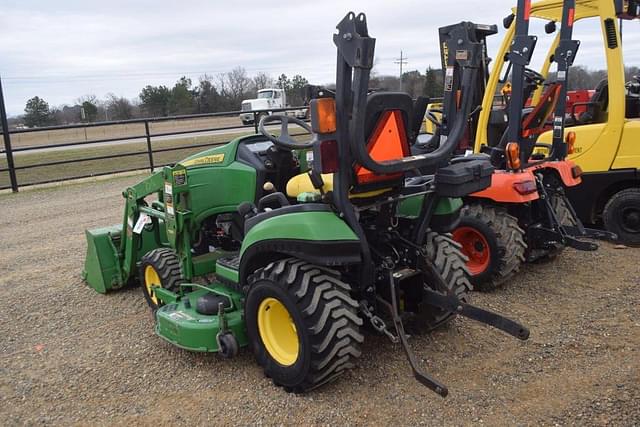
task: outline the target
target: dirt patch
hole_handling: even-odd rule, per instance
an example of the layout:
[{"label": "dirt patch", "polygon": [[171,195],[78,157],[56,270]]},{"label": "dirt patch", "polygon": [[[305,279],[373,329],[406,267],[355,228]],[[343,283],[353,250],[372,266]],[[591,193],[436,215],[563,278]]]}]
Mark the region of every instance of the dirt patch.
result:
[{"label": "dirt patch", "polygon": [[531,339],[523,343],[467,319],[458,319],[443,330],[411,340],[426,369],[449,386],[450,396],[443,400],[413,380],[402,350],[381,337],[367,336],[359,366],[335,382],[303,396],[284,393],[264,377],[247,350],[230,362],[214,355],[194,354],[172,347],[153,334],[150,314],[138,288],[101,296],[82,284],[79,277],[85,253],[84,228],[118,223],[121,219],[122,189],[141,178],[131,177],[0,196],[4,214],[0,218],[0,337],[0,417],[3,425],[34,424],[294,424],[387,424],[588,425],[592,424],[637,425],[640,421],[640,291],[639,249],[617,249],[605,243],[598,252],[584,253],[568,250],[554,263],[527,266],[507,287],[491,294],[474,294],[474,303],[512,316],[531,327]]}]

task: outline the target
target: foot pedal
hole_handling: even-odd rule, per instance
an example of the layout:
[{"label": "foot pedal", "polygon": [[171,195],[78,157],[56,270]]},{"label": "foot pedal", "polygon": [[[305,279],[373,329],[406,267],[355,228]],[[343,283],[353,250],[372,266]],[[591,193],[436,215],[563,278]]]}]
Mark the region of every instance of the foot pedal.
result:
[{"label": "foot pedal", "polygon": [[219,265],[224,267],[238,271],[240,263],[240,259],[239,255],[234,255],[232,256],[220,258],[216,261],[217,266]]},{"label": "foot pedal", "polygon": [[219,258],[216,262],[216,270],[215,272],[219,279],[224,282],[229,282],[233,284],[237,284],[239,280],[240,255],[235,254],[227,257]]}]

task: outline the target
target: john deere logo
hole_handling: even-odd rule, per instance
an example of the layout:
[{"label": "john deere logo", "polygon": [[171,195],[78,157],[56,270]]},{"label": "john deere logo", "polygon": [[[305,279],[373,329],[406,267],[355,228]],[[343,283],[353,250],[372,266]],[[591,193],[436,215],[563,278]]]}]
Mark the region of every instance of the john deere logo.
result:
[{"label": "john deere logo", "polygon": [[208,164],[215,164],[220,163],[224,161],[225,155],[223,154],[215,154],[217,155],[204,156],[182,162],[182,166],[190,166]]}]

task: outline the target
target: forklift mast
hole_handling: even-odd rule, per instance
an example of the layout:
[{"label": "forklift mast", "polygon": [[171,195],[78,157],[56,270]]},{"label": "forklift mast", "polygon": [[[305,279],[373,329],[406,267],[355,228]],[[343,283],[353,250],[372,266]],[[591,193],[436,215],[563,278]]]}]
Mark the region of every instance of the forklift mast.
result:
[{"label": "forklift mast", "polygon": [[559,43],[554,53],[554,60],[557,64],[557,81],[560,86],[559,95],[553,118],[553,128],[552,149],[550,154],[551,160],[564,160],[568,154],[567,145],[564,141],[565,116],[566,108],[568,85],[569,70],[575,58],[580,42],[572,39],[574,18],[575,14],[575,0],[565,0],[563,4],[562,22],[561,26]]},{"label": "forklift mast", "polygon": [[492,152],[492,160],[498,156],[502,157],[507,143],[512,142],[520,143],[522,132],[522,109],[525,103],[524,92],[525,69],[529,64],[537,41],[537,37],[528,34],[529,28],[530,9],[531,7],[530,0],[518,0],[515,18],[515,33],[511,48],[507,55],[511,68],[512,75],[511,84],[511,95],[508,107],[508,119],[509,121],[506,132],[506,138],[502,138],[495,151]]},{"label": "forklift mast", "polygon": [[465,33],[466,38],[480,46],[481,53],[479,59],[479,65],[471,101],[472,109],[466,131],[457,148],[456,154],[462,154],[475,137],[475,131],[477,119],[477,108],[482,102],[483,95],[486,89],[486,83],[489,72],[488,67],[490,60],[487,52],[486,37],[497,33],[497,25],[489,25],[477,24],[470,22],[462,22],[439,28],[439,34],[442,68],[445,73],[445,79],[442,126],[439,131],[441,136],[449,136],[451,124],[455,122],[460,110],[460,94],[462,79],[462,67],[460,63],[462,52],[456,48],[461,32]]}]

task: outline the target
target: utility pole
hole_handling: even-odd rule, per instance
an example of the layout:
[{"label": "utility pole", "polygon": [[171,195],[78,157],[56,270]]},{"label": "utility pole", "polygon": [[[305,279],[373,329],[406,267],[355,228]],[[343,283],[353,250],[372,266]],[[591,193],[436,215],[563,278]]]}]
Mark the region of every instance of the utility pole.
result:
[{"label": "utility pole", "polygon": [[407,63],[408,58],[404,57],[403,55],[403,51],[401,50],[400,54],[400,58],[396,59],[394,62],[395,64],[399,64],[400,73],[399,76],[399,91],[402,91],[402,85],[403,65],[406,65]]}]

